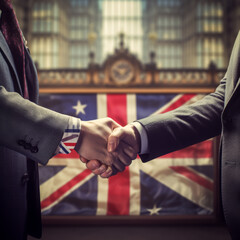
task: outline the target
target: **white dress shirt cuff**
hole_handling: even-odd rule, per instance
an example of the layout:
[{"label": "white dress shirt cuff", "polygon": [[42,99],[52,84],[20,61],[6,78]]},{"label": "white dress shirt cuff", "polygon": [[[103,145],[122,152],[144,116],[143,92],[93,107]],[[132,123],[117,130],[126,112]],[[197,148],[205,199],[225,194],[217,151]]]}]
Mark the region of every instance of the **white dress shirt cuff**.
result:
[{"label": "white dress shirt cuff", "polygon": [[142,125],[138,122],[133,122],[132,124],[135,126],[139,133],[141,138],[141,149],[139,154],[144,154],[149,153],[148,142],[147,134],[146,131]]}]

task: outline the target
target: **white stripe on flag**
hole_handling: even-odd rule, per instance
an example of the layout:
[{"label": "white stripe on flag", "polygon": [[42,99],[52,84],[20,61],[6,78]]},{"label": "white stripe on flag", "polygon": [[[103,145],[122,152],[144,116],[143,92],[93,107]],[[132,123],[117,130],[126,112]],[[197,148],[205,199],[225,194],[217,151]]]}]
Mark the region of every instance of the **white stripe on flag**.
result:
[{"label": "white stripe on flag", "polygon": [[[98,177],[98,195],[97,200],[98,204],[97,208],[96,215],[106,215],[107,213],[108,192],[108,179],[103,179],[100,177]],[[107,117],[107,95],[105,94],[97,94],[97,118],[102,118]]]},{"label": "white stripe on flag", "polygon": [[103,118],[107,117],[107,95],[105,94],[97,94],[97,118]]},{"label": "white stripe on flag", "polygon": [[141,162],[143,161],[139,161],[140,163],[140,168],[144,170],[145,166],[148,165],[152,165],[155,170],[157,170],[161,168],[163,168],[171,166],[201,166],[208,165],[212,166],[213,164],[213,157],[201,158],[179,158],[173,157],[175,158],[157,158],[150,161],[146,163]]},{"label": "white stripe on flag", "polygon": [[136,104],[137,106],[136,99],[136,94],[128,94],[127,97],[127,122],[130,123],[136,120],[137,118],[137,108]]},{"label": "white stripe on flag", "polygon": [[[134,160],[132,164],[131,164],[129,168],[130,176],[130,199],[129,214],[132,215],[139,215],[140,213],[140,187],[139,164],[139,160]],[[127,97],[127,119],[128,123],[130,123],[137,119],[137,109],[136,98],[136,94],[128,94]]]}]

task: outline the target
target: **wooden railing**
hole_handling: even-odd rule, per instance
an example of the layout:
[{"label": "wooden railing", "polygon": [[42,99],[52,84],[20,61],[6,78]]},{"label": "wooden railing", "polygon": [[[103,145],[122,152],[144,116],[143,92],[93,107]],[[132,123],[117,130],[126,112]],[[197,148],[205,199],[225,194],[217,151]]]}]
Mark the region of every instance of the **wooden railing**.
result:
[{"label": "wooden railing", "polygon": [[40,90],[44,91],[44,89],[63,89],[70,88],[74,90],[80,89],[84,90],[95,89],[109,89],[117,91],[120,89],[125,89],[126,91],[137,90],[141,91],[142,89],[157,91],[161,89],[179,89],[180,92],[183,89],[214,89],[219,83],[219,82],[223,77],[225,73],[225,69],[210,68],[208,69],[162,69],[148,68],[144,69],[137,74],[127,83],[122,84],[111,78],[110,74],[105,70],[100,68],[78,69],[61,69],[39,70],[38,71]]}]

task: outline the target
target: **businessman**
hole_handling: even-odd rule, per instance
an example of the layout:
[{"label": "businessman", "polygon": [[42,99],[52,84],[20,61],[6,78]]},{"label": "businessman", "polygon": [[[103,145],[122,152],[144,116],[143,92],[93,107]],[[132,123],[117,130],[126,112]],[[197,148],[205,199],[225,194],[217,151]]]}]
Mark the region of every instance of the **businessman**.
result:
[{"label": "businessman", "polygon": [[[235,42],[226,74],[215,91],[199,101],[191,105],[181,107],[173,111],[162,114],[151,116],[137,121],[122,128],[118,128],[110,135],[108,147],[110,152],[117,150],[120,142],[124,142],[130,145],[134,149],[135,153],[139,153],[142,161],[147,162],[157,157],[202,141],[221,134],[220,155],[220,160],[221,192],[222,208],[226,222],[233,240],[240,240],[240,142],[240,32]],[[87,167],[96,173],[98,169],[102,164],[96,161],[86,161]],[[112,174],[106,174],[106,178]]]},{"label": "businessman", "polygon": [[0,238],[6,240],[26,240],[28,234],[37,237],[41,237],[41,218],[38,175],[38,164],[47,164],[48,160],[58,153],[69,154],[73,148],[82,156],[88,159],[97,159],[104,164],[97,172],[103,176],[111,174],[112,170],[108,166],[113,164],[117,170],[121,170],[123,162],[130,165],[131,159],[127,156],[132,154],[132,149],[127,146],[123,143],[121,153],[116,154],[108,152],[106,147],[108,137],[112,130],[119,125],[111,119],[107,118],[85,122],[75,118],[51,111],[37,105],[38,95],[38,83],[36,70],[26,46],[14,12],[10,0],[0,0],[1,17],[0,24],[0,138]]}]

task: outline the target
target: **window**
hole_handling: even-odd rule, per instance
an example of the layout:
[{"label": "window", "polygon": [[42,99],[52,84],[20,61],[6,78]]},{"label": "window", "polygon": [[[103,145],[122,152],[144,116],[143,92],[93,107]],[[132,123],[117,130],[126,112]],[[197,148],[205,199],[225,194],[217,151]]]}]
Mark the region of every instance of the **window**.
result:
[{"label": "window", "polygon": [[76,7],[84,7],[88,6],[88,0],[70,0],[71,7],[75,8]]},{"label": "window", "polygon": [[157,52],[156,55],[157,66],[160,68],[178,68],[182,67],[182,49],[181,45],[172,44],[168,43],[166,43],[158,46]]},{"label": "window", "polygon": [[89,60],[88,54],[89,54],[88,50],[88,46],[87,45],[79,44],[72,44],[70,48],[70,67],[73,68],[86,68],[88,64]]},{"label": "window", "polygon": [[59,25],[59,8],[57,4],[55,3],[41,2],[37,2],[35,3],[34,3],[32,15],[33,19],[32,29],[33,33],[45,33],[58,32],[59,30],[58,23]]},{"label": "window", "polygon": [[197,26],[198,32],[206,32],[219,33],[223,32],[223,8],[221,4],[216,2],[203,2],[199,1],[197,7]]},{"label": "window", "polygon": [[72,16],[70,20],[70,38],[73,40],[87,40],[88,30],[89,27],[88,18],[83,16]]},{"label": "window", "polygon": [[57,40],[55,39],[40,37],[41,38],[37,38],[33,39],[32,44],[32,56],[34,61],[37,62],[38,67],[44,69],[58,68],[59,50],[59,44]]},{"label": "window", "polygon": [[106,56],[114,51],[114,48],[118,47],[119,34],[122,33],[125,35],[125,42],[130,51],[136,54],[140,59],[142,56],[142,41],[143,37],[142,16],[143,1],[139,0],[130,0],[126,1],[112,0],[100,0],[99,5],[101,9],[102,17],[102,38],[103,50],[102,59],[105,59]]},{"label": "window", "polygon": [[208,68],[210,63],[210,62],[214,62],[218,68],[223,68],[224,66],[224,55],[223,40],[218,38],[209,38],[205,37],[204,39],[198,39],[197,46],[197,67],[202,68]]},{"label": "window", "polygon": [[157,2],[158,6],[163,7],[179,7],[181,4],[181,0],[158,0]]}]

